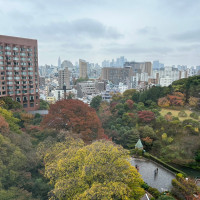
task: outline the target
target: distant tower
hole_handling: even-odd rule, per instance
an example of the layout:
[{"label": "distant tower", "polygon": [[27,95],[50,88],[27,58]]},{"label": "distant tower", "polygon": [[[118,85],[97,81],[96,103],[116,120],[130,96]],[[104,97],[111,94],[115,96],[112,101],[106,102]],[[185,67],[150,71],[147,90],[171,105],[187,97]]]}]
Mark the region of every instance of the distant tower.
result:
[{"label": "distant tower", "polygon": [[87,78],[88,77],[87,72],[87,64],[88,66],[87,62],[81,59],[79,59],[79,68],[80,78]]},{"label": "distant tower", "polygon": [[58,67],[60,70],[61,66],[61,60],[59,56],[58,61]]}]

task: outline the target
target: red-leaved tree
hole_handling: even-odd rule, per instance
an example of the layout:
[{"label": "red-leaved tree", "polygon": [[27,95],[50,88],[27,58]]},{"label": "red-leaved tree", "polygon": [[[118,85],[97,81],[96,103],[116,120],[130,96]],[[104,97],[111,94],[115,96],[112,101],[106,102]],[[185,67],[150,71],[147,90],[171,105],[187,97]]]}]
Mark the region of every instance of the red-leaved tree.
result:
[{"label": "red-leaved tree", "polygon": [[90,107],[86,104],[81,101],[72,99],[68,100],[62,100],[55,103],[50,106],[49,113],[44,118],[42,122],[43,127],[50,128],[54,128],[58,130],[64,129],[73,131],[74,133],[78,133],[82,139],[86,142],[90,142],[93,140],[107,138],[105,134],[100,121],[94,109]]},{"label": "red-leaved tree", "polygon": [[126,104],[127,104],[129,109],[131,110],[133,107],[134,102],[132,100],[128,99],[126,102]]},{"label": "red-leaved tree", "polygon": [[138,114],[139,120],[143,122],[150,122],[155,119],[155,114],[151,111],[139,111]]}]

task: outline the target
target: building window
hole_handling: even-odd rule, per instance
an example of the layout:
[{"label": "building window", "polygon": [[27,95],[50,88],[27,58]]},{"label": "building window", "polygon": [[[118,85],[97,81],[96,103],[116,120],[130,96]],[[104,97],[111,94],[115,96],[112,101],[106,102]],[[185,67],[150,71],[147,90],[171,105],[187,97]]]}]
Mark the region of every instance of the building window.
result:
[{"label": "building window", "polygon": [[21,102],[20,97],[16,97],[16,101]]},{"label": "building window", "polygon": [[34,103],[30,103],[30,107],[34,107]]},{"label": "building window", "polygon": [[27,104],[23,104],[23,108],[27,108],[28,105]]},{"label": "building window", "polygon": [[11,47],[9,46],[5,46],[6,51],[7,50],[11,50]]},{"label": "building window", "polygon": [[18,51],[18,47],[13,47],[13,50]]}]

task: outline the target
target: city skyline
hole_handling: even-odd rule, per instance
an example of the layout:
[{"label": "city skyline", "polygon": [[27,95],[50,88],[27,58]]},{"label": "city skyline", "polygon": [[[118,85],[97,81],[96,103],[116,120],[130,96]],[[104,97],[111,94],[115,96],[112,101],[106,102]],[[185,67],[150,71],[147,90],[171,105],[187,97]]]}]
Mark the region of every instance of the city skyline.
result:
[{"label": "city skyline", "polygon": [[153,0],[149,1],[145,0],[141,1],[137,0],[134,1],[126,0],[122,2],[116,1],[79,0],[75,1],[68,0],[52,1],[30,1],[18,0],[14,2],[10,0],[5,3],[0,0],[1,5],[0,10],[0,15],[3,20],[0,22],[1,26],[1,35],[8,35],[12,36],[36,39],[38,40],[39,56],[39,65],[50,63],[56,66],[59,55],[64,60],[77,61],[81,58],[94,63],[100,63],[104,60],[110,60],[117,57],[124,56],[130,61],[134,60],[138,62],[158,60],[166,65],[182,65],[195,66],[200,65],[200,30],[198,26],[200,19],[198,12],[200,6],[200,2],[185,0],[180,1],[164,0],[163,1]]}]

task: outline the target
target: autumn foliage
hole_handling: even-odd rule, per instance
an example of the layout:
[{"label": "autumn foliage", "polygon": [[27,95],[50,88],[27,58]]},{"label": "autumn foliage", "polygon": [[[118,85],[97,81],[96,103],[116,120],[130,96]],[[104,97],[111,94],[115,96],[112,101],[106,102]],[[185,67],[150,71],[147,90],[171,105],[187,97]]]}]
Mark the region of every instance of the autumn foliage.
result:
[{"label": "autumn foliage", "polygon": [[183,94],[180,92],[175,92],[171,95],[167,95],[167,97],[169,100],[171,105],[174,106],[183,106],[184,104],[184,94]]},{"label": "autumn foliage", "polygon": [[129,109],[131,110],[133,107],[134,102],[132,100],[128,99],[126,102],[126,104],[127,104]]},{"label": "autumn foliage", "polygon": [[199,99],[195,97],[192,97],[192,95],[189,99],[189,105],[193,107],[196,107],[198,105]]},{"label": "autumn foliage", "polygon": [[158,101],[158,105],[161,107],[166,107],[170,106],[170,101],[166,98],[168,97],[162,97],[164,98],[159,98]]},{"label": "autumn foliage", "polygon": [[155,119],[155,114],[151,111],[139,111],[138,114],[139,119],[143,122],[150,122]]},{"label": "autumn foliage", "polygon": [[90,107],[86,104],[78,100],[75,100],[71,99],[69,100],[64,100],[56,102],[57,103],[51,105],[49,110],[49,114],[45,116],[42,122],[42,125],[47,128],[54,128],[58,130],[64,129],[69,130],[70,130],[75,133],[80,134],[80,137],[86,142],[90,142],[93,140],[105,138],[104,131],[102,127],[101,123],[94,109]]},{"label": "autumn foliage", "polygon": [[184,106],[185,100],[185,95],[183,93],[179,92],[175,92],[171,94],[169,94],[165,97],[161,98],[158,99],[158,105],[161,107],[176,106]]},{"label": "autumn foliage", "polygon": [[3,116],[0,115],[0,132],[5,132],[9,131],[9,126],[7,122],[6,121]]}]

